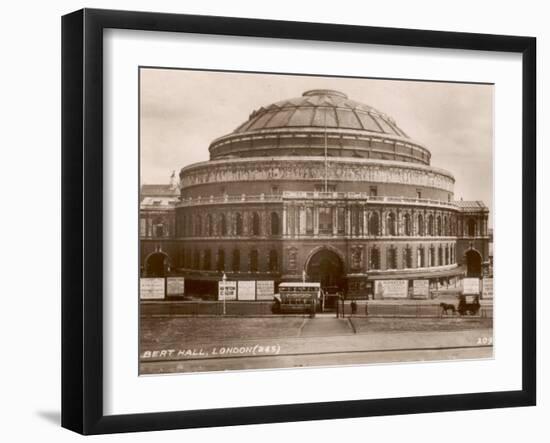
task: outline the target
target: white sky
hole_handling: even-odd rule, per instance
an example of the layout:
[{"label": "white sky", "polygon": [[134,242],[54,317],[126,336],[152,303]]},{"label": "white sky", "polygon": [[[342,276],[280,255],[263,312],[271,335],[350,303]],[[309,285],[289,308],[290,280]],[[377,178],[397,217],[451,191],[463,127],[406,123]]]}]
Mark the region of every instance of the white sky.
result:
[{"label": "white sky", "polygon": [[[167,183],[173,169],[177,174],[182,166],[209,159],[208,147],[212,140],[231,132],[247,119],[251,111],[278,101],[299,96],[308,89],[334,89],[344,92],[349,98],[369,105],[394,118],[397,123],[412,139],[425,145],[432,152],[431,165],[451,171],[455,178],[455,199],[483,200],[493,214],[493,86],[413,81],[335,78],[325,77],[214,72],[146,68],[141,71],[141,183]],[[488,223],[492,226],[492,215]]]}]

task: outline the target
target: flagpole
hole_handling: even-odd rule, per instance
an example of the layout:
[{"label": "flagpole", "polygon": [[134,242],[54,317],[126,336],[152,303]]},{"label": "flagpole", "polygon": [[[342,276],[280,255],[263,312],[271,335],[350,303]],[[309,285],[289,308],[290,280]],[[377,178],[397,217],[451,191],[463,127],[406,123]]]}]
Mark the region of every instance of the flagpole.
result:
[{"label": "flagpole", "polygon": [[325,155],[325,193],[328,192],[328,154],[327,149],[328,151],[327,142],[327,109],[325,109],[324,118],[324,143],[325,147],[324,151]]}]

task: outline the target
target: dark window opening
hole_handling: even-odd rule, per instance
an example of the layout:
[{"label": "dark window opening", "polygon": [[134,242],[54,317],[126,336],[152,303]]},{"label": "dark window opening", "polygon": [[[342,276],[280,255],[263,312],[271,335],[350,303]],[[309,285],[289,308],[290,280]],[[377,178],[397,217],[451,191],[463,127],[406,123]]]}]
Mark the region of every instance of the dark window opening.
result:
[{"label": "dark window opening", "polygon": [[250,272],[258,272],[258,251],[256,250],[251,250],[250,253]]},{"label": "dark window opening", "polygon": [[240,251],[236,249],[236,250],[233,251],[232,264],[232,271],[235,272],[239,272],[240,270]]}]

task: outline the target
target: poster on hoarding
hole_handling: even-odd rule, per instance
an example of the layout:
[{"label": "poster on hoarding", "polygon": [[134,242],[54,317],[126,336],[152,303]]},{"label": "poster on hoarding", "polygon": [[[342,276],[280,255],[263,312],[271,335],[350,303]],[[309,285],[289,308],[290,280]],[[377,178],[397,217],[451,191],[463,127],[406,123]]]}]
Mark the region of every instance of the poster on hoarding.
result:
[{"label": "poster on hoarding", "polygon": [[263,281],[256,281],[256,300],[272,300],[274,295],[275,286],[274,281],[270,280]]},{"label": "poster on hoarding", "polygon": [[140,278],[140,299],[145,300],[151,300],[164,299],[165,295],[165,278]]},{"label": "poster on hoarding", "polygon": [[492,299],[493,297],[493,278],[483,278],[482,283],[482,298],[485,299]]},{"label": "poster on hoarding", "polygon": [[166,284],[166,295],[174,297],[180,296],[184,296],[184,277],[168,277]]},{"label": "poster on hoarding", "polygon": [[418,298],[428,298],[429,296],[429,280],[425,279],[421,280],[413,280],[413,297]]},{"label": "poster on hoarding", "polygon": [[246,300],[250,301],[250,300],[254,301],[256,298],[256,281],[238,281],[238,294],[237,296],[238,300]]},{"label": "poster on hoarding", "polygon": [[226,300],[237,300],[237,281],[225,281],[227,282],[219,281],[219,289],[218,298],[220,301],[225,299]]},{"label": "poster on hoarding", "polygon": [[408,292],[408,280],[380,280],[376,281],[375,290],[375,297],[378,299],[407,298]]},{"label": "poster on hoarding", "polygon": [[478,278],[464,278],[463,281],[463,293],[466,294],[479,294],[480,292],[480,279]]}]

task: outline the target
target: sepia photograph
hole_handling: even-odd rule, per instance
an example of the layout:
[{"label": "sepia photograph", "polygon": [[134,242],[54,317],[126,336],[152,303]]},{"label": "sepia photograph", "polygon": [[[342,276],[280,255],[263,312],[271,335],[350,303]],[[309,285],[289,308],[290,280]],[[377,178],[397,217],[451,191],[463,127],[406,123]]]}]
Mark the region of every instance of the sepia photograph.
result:
[{"label": "sepia photograph", "polygon": [[493,359],[493,212],[494,84],[480,83],[323,76],[298,74],[195,70],[164,67],[139,67],[139,239],[139,375],[416,363]]}]

